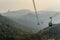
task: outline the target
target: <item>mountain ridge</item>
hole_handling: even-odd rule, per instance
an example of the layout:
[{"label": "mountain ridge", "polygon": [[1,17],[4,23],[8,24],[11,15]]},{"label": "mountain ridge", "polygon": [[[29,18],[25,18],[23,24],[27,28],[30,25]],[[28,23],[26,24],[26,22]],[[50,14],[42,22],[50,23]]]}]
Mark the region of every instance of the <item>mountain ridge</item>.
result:
[{"label": "mountain ridge", "polygon": [[[40,30],[48,26],[48,22],[51,20],[48,18],[56,14],[57,13],[59,12],[51,11],[39,11],[38,14],[39,21],[40,25],[38,27],[37,23],[36,14],[33,12],[29,10],[28,11],[25,9],[24,9],[20,11],[15,13],[16,12],[12,13],[8,13],[3,15],[4,16],[6,16],[14,21],[27,27],[28,28],[29,28],[34,31],[35,31],[35,32]],[[58,16],[54,17],[53,18],[53,23],[59,22],[59,18],[57,18]],[[40,23],[43,22],[43,24]],[[25,12],[25,10],[26,10],[26,11]],[[21,13],[21,11],[22,11],[22,12]],[[44,25],[45,25],[45,26],[44,27]]]}]

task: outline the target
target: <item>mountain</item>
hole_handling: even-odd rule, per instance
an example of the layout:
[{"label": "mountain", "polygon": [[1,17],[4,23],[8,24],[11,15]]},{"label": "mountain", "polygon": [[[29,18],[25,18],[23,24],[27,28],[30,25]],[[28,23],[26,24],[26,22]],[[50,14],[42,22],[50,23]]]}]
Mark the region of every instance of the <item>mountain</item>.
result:
[{"label": "mountain", "polygon": [[[2,15],[7,17],[11,19],[15,22],[25,26],[27,28],[33,31],[34,32],[36,32],[48,26],[48,22],[50,21],[49,17],[53,16],[57,13],[59,12],[51,11],[38,11],[38,14],[40,25],[37,25],[37,23],[36,14],[30,10],[26,9],[22,9],[24,10],[13,11],[9,11],[3,14]],[[59,21],[59,17],[60,15],[59,15],[55,17],[53,17],[53,23],[58,23]]]},{"label": "mountain", "polygon": [[[26,26],[28,29],[30,29],[30,30],[34,30],[33,28],[30,27],[33,27],[34,25],[32,25],[33,23],[31,22],[33,18],[32,17],[35,17],[34,14],[32,14],[33,12],[29,10],[19,10],[19,11],[14,11],[14,12],[13,11],[7,12],[3,14],[2,15],[7,17],[13,20],[15,22],[20,24]],[[30,18],[31,20],[30,21],[28,16],[30,16]],[[32,26],[30,26],[30,23]],[[35,20],[35,18],[34,19]],[[31,14],[30,14],[31,13]],[[27,17],[27,18],[26,17]],[[32,18],[32,19],[31,18]],[[32,24],[31,23],[32,23]]]},{"label": "mountain", "polygon": [[[19,18],[21,15],[25,15],[32,12],[32,11],[26,9],[26,10],[25,9],[24,10],[10,11],[8,10],[7,12],[1,14],[5,16],[10,16],[10,17],[13,16],[14,17],[18,16]],[[15,14],[15,15],[14,14]],[[13,16],[14,15],[14,16]]]},{"label": "mountain", "polygon": [[21,25],[19,25],[13,21],[8,18],[4,16],[0,15],[0,40],[40,40],[38,39],[38,35],[35,35],[37,34],[30,32],[26,32],[29,30],[21,27],[24,27]]},{"label": "mountain", "polygon": [[[0,40],[32,40],[32,35],[33,36],[32,32],[27,29],[26,27],[26,29],[22,26],[24,25],[21,25],[17,23],[16,23],[8,18],[4,16],[0,15]],[[34,40],[35,40],[35,38],[33,39]],[[37,40],[38,39],[36,39],[36,40]]]},{"label": "mountain", "polygon": [[1,25],[5,26],[3,25],[10,27],[11,26],[13,28],[17,29],[17,32],[21,31],[24,32],[33,32],[31,30],[27,30],[29,29],[23,26],[25,25],[21,25],[15,22],[8,18],[4,16],[0,16],[0,25]]},{"label": "mountain", "polygon": [[47,27],[44,29],[39,31],[38,33],[41,37],[41,38],[45,37],[47,39],[52,38],[50,39],[55,38],[53,39],[59,40],[60,38],[60,23],[56,24],[52,24],[54,25],[51,27]]}]

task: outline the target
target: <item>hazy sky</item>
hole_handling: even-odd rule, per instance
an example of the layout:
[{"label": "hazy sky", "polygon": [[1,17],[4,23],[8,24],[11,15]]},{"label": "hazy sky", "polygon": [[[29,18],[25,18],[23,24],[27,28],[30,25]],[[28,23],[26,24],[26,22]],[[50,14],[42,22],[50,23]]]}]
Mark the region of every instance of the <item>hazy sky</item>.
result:
[{"label": "hazy sky", "polygon": [[[5,11],[9,9],[10,10],[16,10],[23,9],[27,9],[34,10],[32,0],[0,0],[0,12],[3,11]],[[39,10],[60,10],[60,0],[35,0],[36,6],[38,11]]]}]

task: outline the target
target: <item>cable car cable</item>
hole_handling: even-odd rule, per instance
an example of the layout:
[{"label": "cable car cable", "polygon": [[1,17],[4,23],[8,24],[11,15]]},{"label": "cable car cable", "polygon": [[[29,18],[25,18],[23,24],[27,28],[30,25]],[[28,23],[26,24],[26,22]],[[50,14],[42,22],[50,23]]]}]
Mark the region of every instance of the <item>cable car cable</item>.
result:
[{"label": "cable car cable", "polygon": [[35,3],[35,1],[33,0],[33,4],[36,15],[37,23],[37,25],[40,25],[38,17],[37,11]]}]

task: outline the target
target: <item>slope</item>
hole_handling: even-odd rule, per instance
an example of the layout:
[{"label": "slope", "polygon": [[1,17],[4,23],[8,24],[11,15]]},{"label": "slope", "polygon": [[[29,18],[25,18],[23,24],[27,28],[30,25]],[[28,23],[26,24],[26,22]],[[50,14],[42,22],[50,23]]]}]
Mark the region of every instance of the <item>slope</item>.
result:
[{"label": "slope", "polygon": [[45,35],[45,38],[49,39],[47,38],[53,38],[58,40],[60,37],[60,23],[57,24],[53,24],[53,26],[52,27],[48,27],[38,32],[39,35],[43,37],[41,37],[42,39]]},{"label": "slope", "polygon": [[[0,40],[38,40],[38,36],[34,33],[33,35],[31,31],[30,33],[25,30],[24,27],[22,30],[21,26],[20,26],[11,20],[4,16],[1,16],[0,14]],[[16,28],[19,26],[21,28]]]}]

